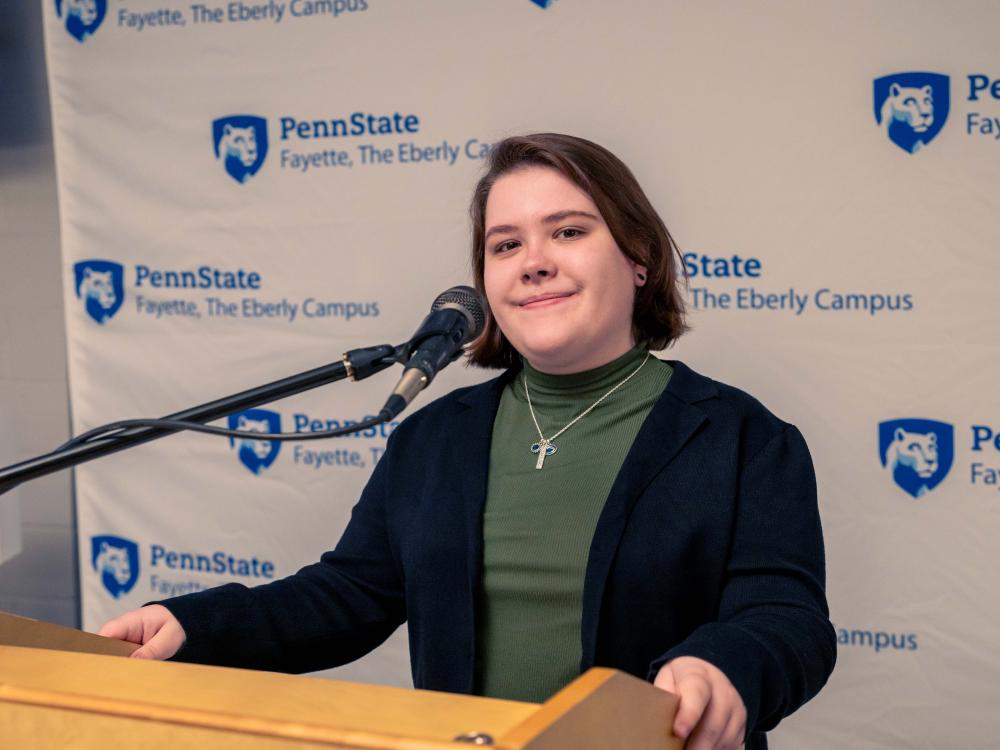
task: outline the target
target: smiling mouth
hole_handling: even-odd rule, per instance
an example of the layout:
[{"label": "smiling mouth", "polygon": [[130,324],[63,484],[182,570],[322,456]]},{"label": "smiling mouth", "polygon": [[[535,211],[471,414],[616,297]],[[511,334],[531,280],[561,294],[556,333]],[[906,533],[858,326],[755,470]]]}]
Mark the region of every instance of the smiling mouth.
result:
[{"label": "smiling mouth", "polygon": [[519,303],[519,307],[524,308],[539,308],[557,304],[569,298],[573,293],[568,292],[566,293],[554,293],[535,296],[527,299]]}]

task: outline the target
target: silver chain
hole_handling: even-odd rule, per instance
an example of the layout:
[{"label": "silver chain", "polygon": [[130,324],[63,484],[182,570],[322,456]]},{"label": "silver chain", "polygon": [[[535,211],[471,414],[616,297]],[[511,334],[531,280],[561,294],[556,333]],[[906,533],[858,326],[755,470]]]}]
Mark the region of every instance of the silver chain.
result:
[{"label": "silver chain", "polygon": [[540,448],[539,460],[535,468],[542,468],[547,446],[551,446],[553,454],[556,448],[551,443],[567,430],[588,414],[601,403],[633,378],[642,369],[652,354],[648,350],[646,356],[634,371],[613,387],[589,407],[549,438],[545,438],[540,427],[532,405],[526,374],[524,378],[524,389],[531,416],[539,436],[539,442],[532,446],[532,452],[538,453],[536,446]]}]

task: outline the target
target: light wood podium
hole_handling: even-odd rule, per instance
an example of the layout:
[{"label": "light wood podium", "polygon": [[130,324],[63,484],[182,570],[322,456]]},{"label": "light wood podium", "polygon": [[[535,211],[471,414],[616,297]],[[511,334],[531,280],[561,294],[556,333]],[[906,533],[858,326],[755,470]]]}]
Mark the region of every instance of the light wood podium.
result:
[{"label": "light wood podium", "polygon": [[669,733],[678,698],[631,676],[609,669],[592,669],[541,705],[419,690],[367,685],[264,672],[123,658],[134,650],[134,645],[0,612],[0,748],[165,749],[195,748],[213,750],[298,748],[356,750],[459,750],[472,742],[506,750],[601,749],[680,750],[684,742]]}]

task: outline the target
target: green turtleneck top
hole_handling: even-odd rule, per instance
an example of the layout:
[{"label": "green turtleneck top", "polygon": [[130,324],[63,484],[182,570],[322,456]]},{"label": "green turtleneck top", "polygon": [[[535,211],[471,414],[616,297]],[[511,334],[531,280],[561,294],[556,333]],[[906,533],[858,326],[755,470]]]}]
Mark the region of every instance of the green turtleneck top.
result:
[{"label": "green turtleneck top", "polygon": [[545,458],[543,469],[536,469],[537,455],[529,450],[539,439],[525,395],[526,378],[537,422],[548,439],[639,367],[648,352],[640,346],[598,369],[570,375],[548,375],[526,365],[503,392],[492,433],[487,496],[483,521],[484,560],[480,616],[477,623],[478,692],[489,697],[542,702],[578,675],[582,653],[581,634],[583,583],[591,542],[607,495],[644,420],[668,383],[673,368],[651,355],[634,377],[553,441],[557,451]]}]

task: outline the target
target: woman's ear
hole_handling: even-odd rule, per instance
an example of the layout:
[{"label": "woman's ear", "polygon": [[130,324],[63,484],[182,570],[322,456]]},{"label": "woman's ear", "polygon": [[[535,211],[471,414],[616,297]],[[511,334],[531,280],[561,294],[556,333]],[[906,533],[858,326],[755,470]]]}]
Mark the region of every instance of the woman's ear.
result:
[{"label": "woman's ear", "polygon": [[644,286],[647,280],[647,271],[646,267],[638,264],[634,264],[635,285],[638,287]]}]

